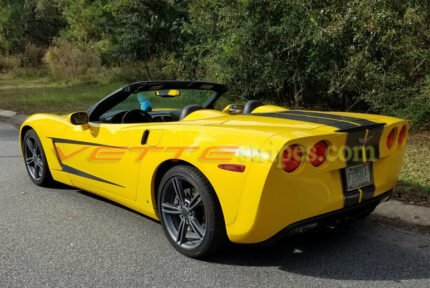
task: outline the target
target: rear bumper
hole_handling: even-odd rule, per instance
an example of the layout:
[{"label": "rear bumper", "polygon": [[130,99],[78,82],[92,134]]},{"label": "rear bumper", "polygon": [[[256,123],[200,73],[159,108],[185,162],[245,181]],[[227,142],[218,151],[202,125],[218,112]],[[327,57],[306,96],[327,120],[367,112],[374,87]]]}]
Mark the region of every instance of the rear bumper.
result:
[{"label": "rear bumper", "polygon": [[344,208],[328,213],[303,220],[289,225],[275,235],[267,241],[272,241],[289,235],[298,233],[321,226],[333,226],[344,222],[348,220],[353,219],[360,218],[360,216],[364,216],[373,211],[379,203],[385,202],[391,199],[393,194],[393,189],[378,196],[362,202],[358,204]]},{"label": "rear bumper", "polygon": [[238,243],[268,243],[275,242],[281,238],[286,237],[286,236],[303,232],[314,229],[318,227],[336,226],[351,219],[358,219],[371,213],[379,203],[391,200],[393,193],[393,189],[367,200],[355,205],[343,208],[295,222],[287,226],[272,236],[261,241],[239,241],[232,241]]},{"label": "rear bumper", "polygon": [[236,220],[226,227],[228,236],[231,241],[237,243],[258,243],[266,241],[281,231],[295,223],[323,215],[330,215],[339,211],[346,211],[359,209],[368,203],[378,203],[395,187],[401,167],[404,149],[397,149],[388,156],[373,162],[374,189],[363,198],[365,191],[361,192],[361,197],[352,203],[347,202],[342,184],[341,173],[343,167],[331,170],[331,166],[314,169],[305,166],[296,173],[287,173],[274,165],[262,184],[256,180],[258,175],[247,176],[255,181],[249,181],[240,203]]}]

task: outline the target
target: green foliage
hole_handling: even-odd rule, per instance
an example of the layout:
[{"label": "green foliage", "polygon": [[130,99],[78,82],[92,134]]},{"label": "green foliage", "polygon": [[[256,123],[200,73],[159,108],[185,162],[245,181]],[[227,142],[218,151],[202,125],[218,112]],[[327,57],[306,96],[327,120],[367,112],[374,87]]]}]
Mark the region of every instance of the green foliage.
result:
[{"label": "green foliage", "polygon": [[228,1],[196,0],[189,3],[189,20],[182,26],[187,40],[178,57],[181,67],[188,77],[206,78],[227,83],[234,90],[235,94],[244,98],[259,98],[296,107],[366,111],[407,117],[419,123],[427,123],[430,110],[428,102],[428,79],[430,72],[430,7],[428,1],[372,0],[350,1],[269,1],[245,0]]},{"label": "green foliage", "polygon": [[174,51],[178,48],[178,43],[180,35],[175,26],[175,21],[180,18],[180,13],[172,4],[167,1],[137,0],[122,0],[113,2],[107,6],[109,11],[112,13],[115,25],[112,28],[111,40],[112,44],[111,56],[118,62],[140,60],[146,60],[170,51]]},{"label": "green foliage", "polygon": [[[409,118],[419,125],[430,122],[430,5],[428,0],[355,0],[349,1],[327,0],[159,0],[0,0],[0,54],[3,58],[3,69],[13,65],[5,60],[10,54],[21,55],[21,66],[38,67],[41,51],[50,46],[46,59],[51,72],[58,78],[87,74],[97,74],[108,79],[128,79],[187,78],[212,80],[229,84],[234,96],[241,98],[257,98],[293,107],[362,111],[387,114]],[[86,64],[78,63],[81,56]]]},{"label": "green foliage", "polygon": [[62,40],[58,41],[47,50],[44,60],[47,64],[50,71],[53,76],[58,79],[66,79],[80,76],[86,73],[89,69],[100,67],[100,58],[98,54],[90,49],[80,49],[69,42]]},{"label": "green foliage", "polygon": [[16,71],[19,68],[20,64],[20,58],[16,57],[17,56],[1,55],[0,53],[0,72]]},{"label": "green foliage", "polygon": [[0,52],[7,53],[19,53],[24,51],[25,47],[29,42],[39,46],[48,46],[53,37],[56,37],[61,29],[65,26],[65,22],[60,12],[60,8],[55,0],[0,0]]}]

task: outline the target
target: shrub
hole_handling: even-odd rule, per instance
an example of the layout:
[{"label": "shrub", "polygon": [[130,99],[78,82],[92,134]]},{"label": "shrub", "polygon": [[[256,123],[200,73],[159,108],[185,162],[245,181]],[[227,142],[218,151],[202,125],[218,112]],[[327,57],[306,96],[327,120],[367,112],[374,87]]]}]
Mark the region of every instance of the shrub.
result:
[{"label": "shrub", "polygon": [[28,68],[38,68],[42,66],[43,62],[43,58],[45,53],[45,49],[41,47],[36,46],[35,44],[29,43],[25,46],[24,54],[22,56],[22,63],[23,67]]},{"label": "shrub", "polygon": [[419,94],[409,100],[407,105],[405,109],[401,114],[405,117],[412,121],[415,127],[424,127],[430,123],[430,74],[423,82],[420,88]]},{"label": "shrub", "polygon": [[90,68],[97,68],[101,67],[100,54],[89,48],[79,48],[67,41],[61,40],[57,40],[47,51],[43,59],[47,65],[50,72],[56,79],[68,79],[85,75]]},{"label": "shrub", "polygon": [[16,70],[20,67],[21,63],[21,61],[19,57],[10,55],[0,55],[0,73],[11,72],[15,71]]}]

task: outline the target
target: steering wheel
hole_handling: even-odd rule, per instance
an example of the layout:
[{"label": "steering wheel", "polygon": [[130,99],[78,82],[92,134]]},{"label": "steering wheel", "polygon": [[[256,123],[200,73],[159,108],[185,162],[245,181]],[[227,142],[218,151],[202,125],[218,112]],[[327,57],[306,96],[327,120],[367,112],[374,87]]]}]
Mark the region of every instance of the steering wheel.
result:
[{"label": "steering wheel", "polygon": [[152,122],[152,118],[148,112],[141,110],[137,109],[135,110],[131,110],[125,113],[122,118],[122,123],[137,123]]}]

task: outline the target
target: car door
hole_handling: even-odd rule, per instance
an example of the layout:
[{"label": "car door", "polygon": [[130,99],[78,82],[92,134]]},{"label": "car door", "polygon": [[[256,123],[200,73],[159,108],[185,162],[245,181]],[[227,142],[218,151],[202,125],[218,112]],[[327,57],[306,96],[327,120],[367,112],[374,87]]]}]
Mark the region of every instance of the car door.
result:
[{"label": "car door", "polygon": [[142,136],[145,130],[145,124],[107,124],[89,123],[91,124],[80,126],[75,126],[71,125],[66,131],[63,139],[53,139],[56,145],[57,153],[62,164],[63,171],[67,173],[75,186],[86,190],[102,193],[112,194],[128,200],[134,201],[136,197],[137,184],[140,164],[138,160],[139,156],[138,152],[141,145]]},{"label": "car door", "polygon": [[88,123],[90,124],[79,126],[71,125],[66,131],[62,139],[53,139],[56,147],[58,158],[62,165],[62,170],[68,174],[73,184],[77,187],[87,190],[101,193],[114,194],[122,198],[133,201],[135,200],[139,173],[139,149],[146,124],[124,124]]}]

